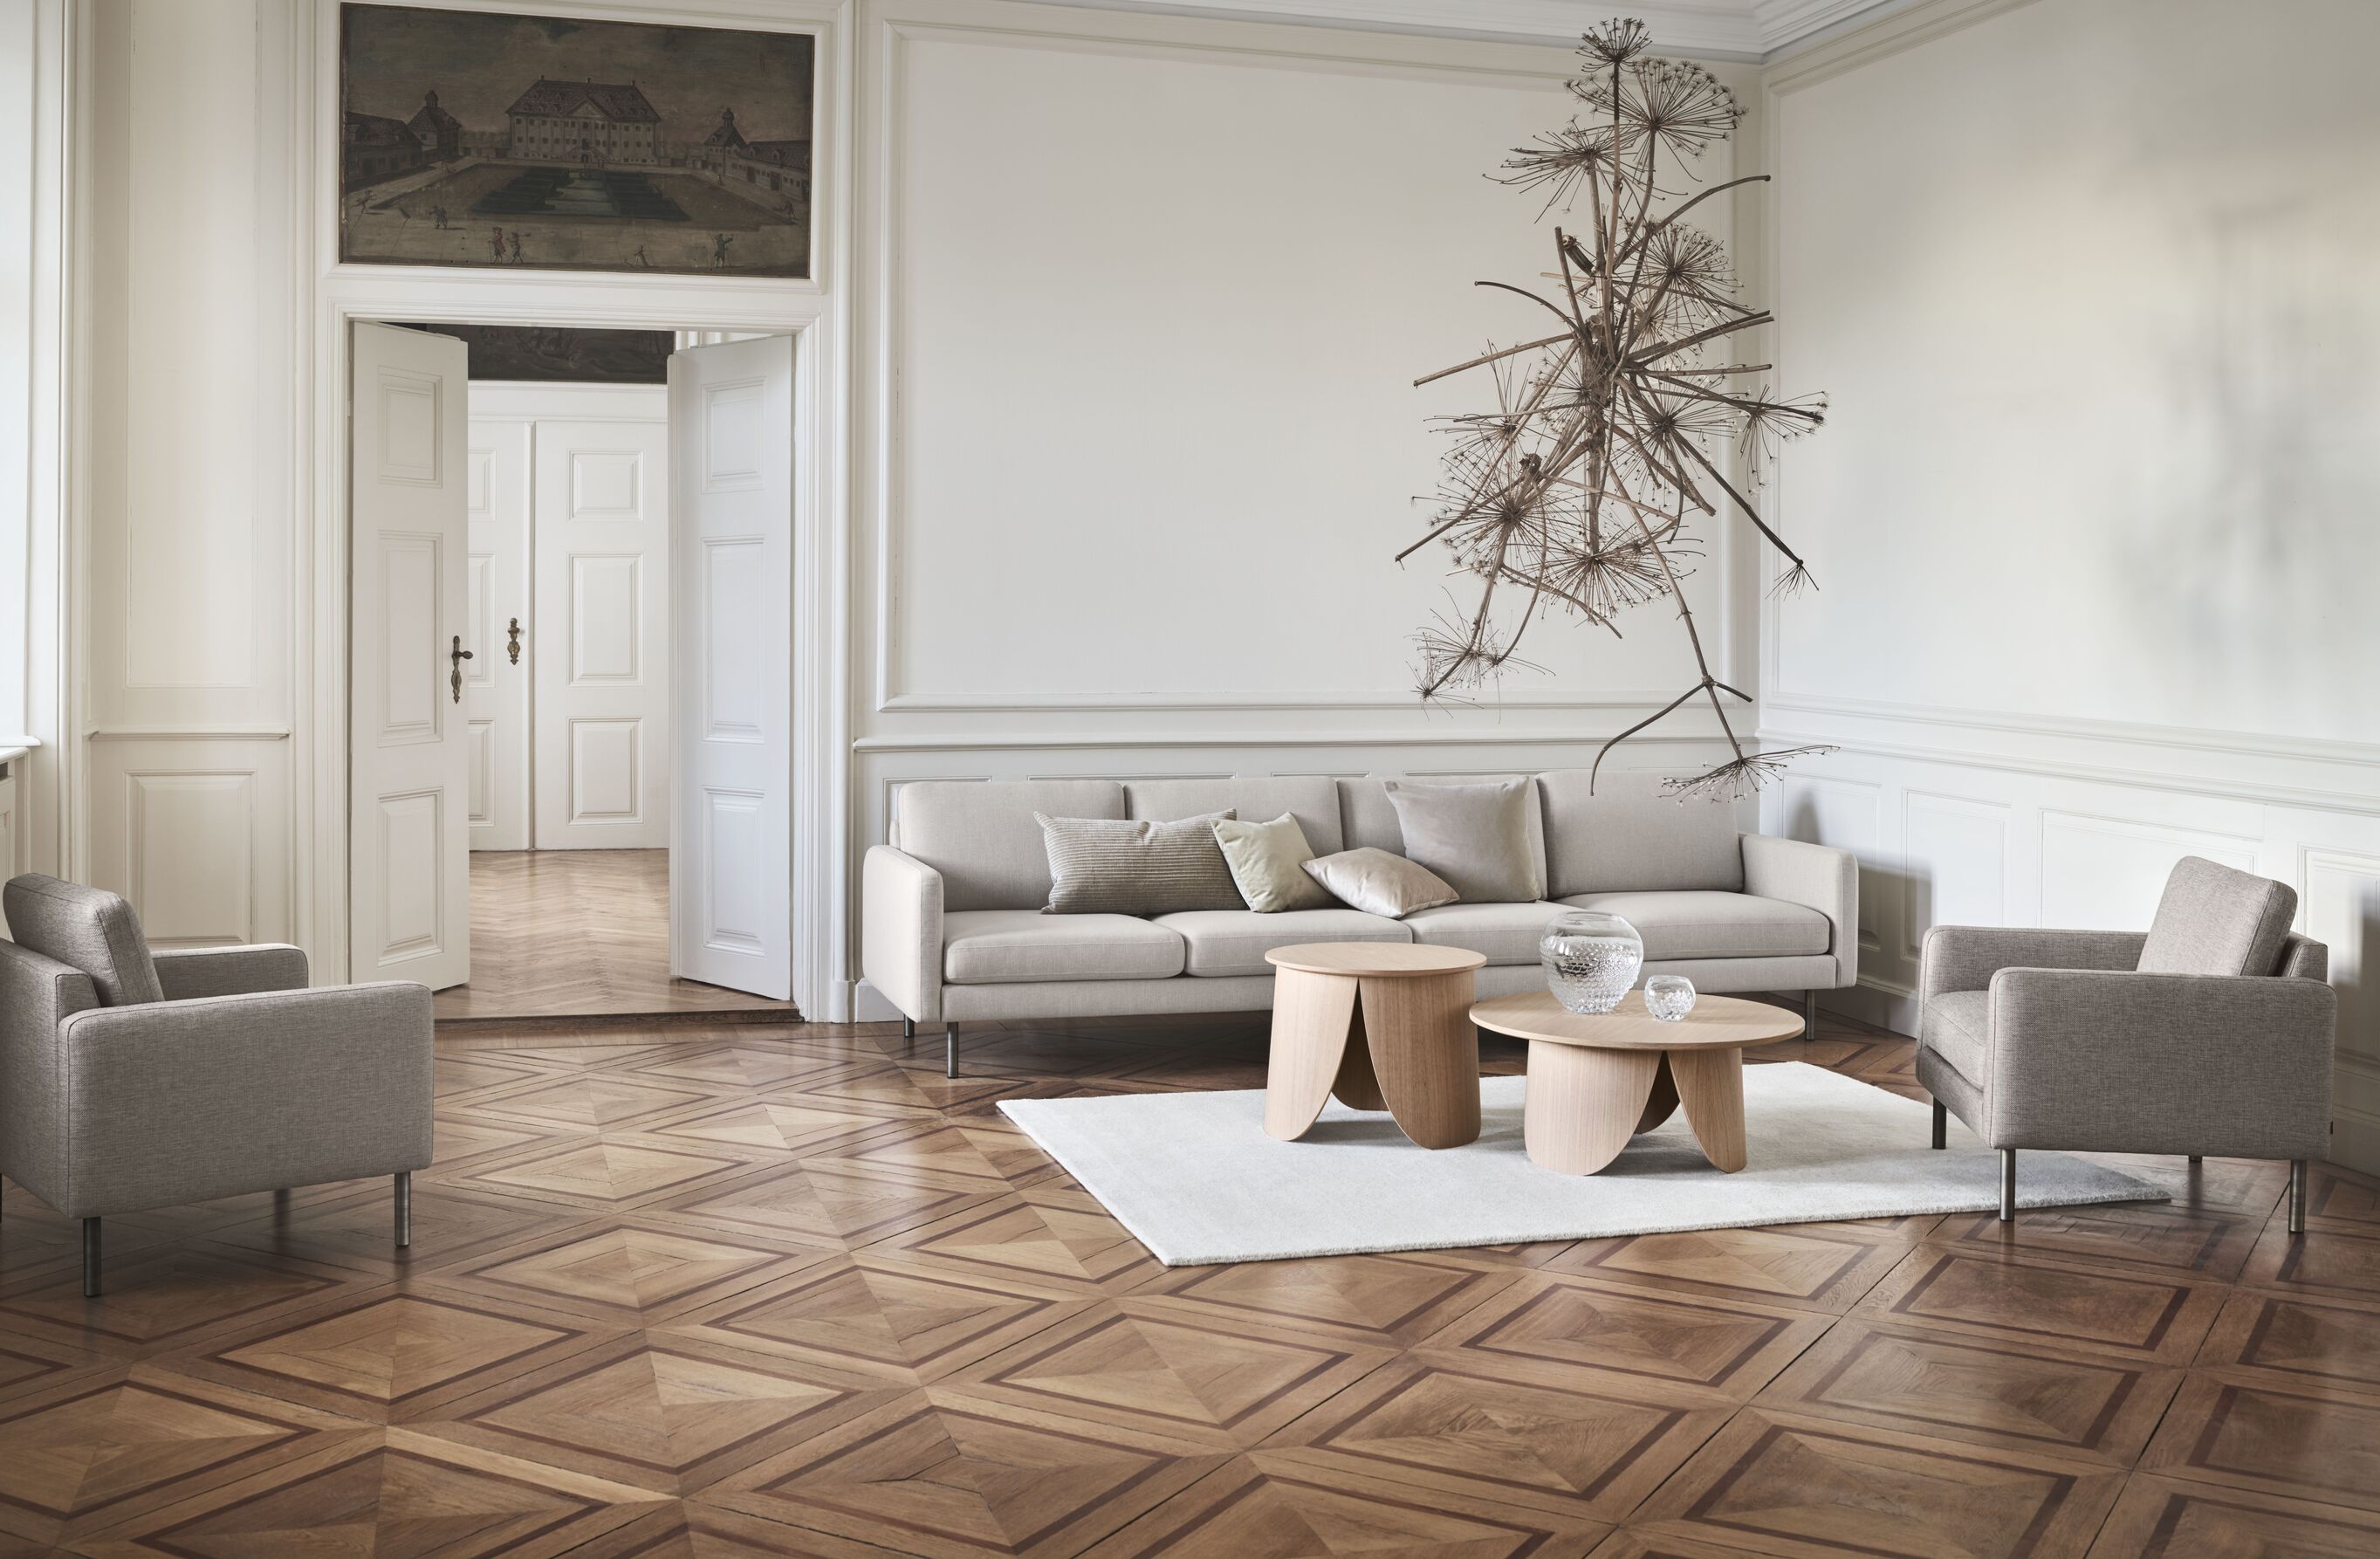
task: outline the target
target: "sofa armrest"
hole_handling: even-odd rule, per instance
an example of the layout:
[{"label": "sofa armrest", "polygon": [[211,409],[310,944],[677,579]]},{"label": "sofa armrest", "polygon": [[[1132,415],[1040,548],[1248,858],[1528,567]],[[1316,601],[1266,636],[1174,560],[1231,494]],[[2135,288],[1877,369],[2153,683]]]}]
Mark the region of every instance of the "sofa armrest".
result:
[{"label": "sofa armrest", "polygon": [[866,979],[908,1018],[917,1022],[937,1022],[941,1017],[944,886],[941,873],[924,862],[889,846],[874,846],[865,853],[862,880],[861,965]]},{"label": "sofa armrest", "polygon": [[309,964],[303,950],[288,944],[255,944],[157,951],[152,956],[167,1002],[214,996],[305,989],[309,983]]},{"label": "sofa armrest", "polygon": [[62,1187],[36,1190],[67,1216],[86,1216],[428,1167],[431,1158],[433,1033],[431,993],[415,982],[390,982],[171,1001],[85,1010],[64,1020],[58,1031],[66,1130]]},{"label": "sofa armrest", "polygon": [[1747,834],[1740,835],[1746,894],[1806,907],[1826,917],[1830,926],[1829,949],[1837,961],[1837,988],[1855,984],[1858,974],[1858,874],[1856,859],[1847,850],[1779,836]]},{"label": "sofa armrest", "polygon": [[2192,976],[2130,971],[2009,968],[1990,979],[1987,1143],[1998,1146],[2277,1158],[2321,1158],[2328,1146],[2337,1002],[2333,989],[2321,981],[2284,977]]},{"label": "sofa armrest", "polygon": [[2054,969],[2131,971],[2137,964],[2146,932],[2010,927],[1937,925],[1928,930],[1922,945],[1919,993],[1921,1004],[1948,992],[1987,990],[1998,970],[2010,968]]}]

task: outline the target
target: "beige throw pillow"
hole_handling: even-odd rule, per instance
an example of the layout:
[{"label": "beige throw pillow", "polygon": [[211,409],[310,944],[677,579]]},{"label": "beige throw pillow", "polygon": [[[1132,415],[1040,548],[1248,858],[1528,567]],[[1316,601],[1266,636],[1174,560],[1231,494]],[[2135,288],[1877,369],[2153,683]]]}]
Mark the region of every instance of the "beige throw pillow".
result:
[{"label": "beige throw pillow", "polygon": [[1445,881],[1412,860],[1375,847],[1364,847],[1304,862],[1303,871],[1334,895],[1358,910],[1394,919],[1423,909],[1456,902],[1458,895]]},{"label": "beige throw pillow", "polygon": [[1239,908],[1243,902],[1212,830],[1213,822],[1232,820],[1236,814],[1230,810],[1172,822],[1053,818],[1037,812],[1052,878],[1051,896],[1045,912],[1150,916],[1182,910]]},{"label": "beige throw pillow", "polygon": [[1264,823],[1225,819],[1210,825],[1242,897],[1249,909],[1261,913],[1327,907],[1334,902],[1330,894],[1301,869],[1315,857],[1293,815],[1288,813]]},{"label": "beige throw pillow", "polygon": [[1452,785],[1382,783],[1398,817],[1405,857],[1446,881],[1463,902],[1529,903],[1542,899],[1545,886],[1542,870],[1529,841],[1527,809],[1535,803],[1534,781],[1524,777],[1502,782]]}]

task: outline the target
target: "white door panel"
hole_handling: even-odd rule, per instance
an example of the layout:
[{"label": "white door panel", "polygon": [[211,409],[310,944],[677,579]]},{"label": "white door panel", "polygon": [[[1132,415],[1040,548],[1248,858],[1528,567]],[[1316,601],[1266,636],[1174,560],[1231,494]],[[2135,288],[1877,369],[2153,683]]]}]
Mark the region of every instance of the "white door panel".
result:
[{"label": "white door panel", "polygon": [[536,848],[663,847],[668,846],[669,709],[670,439],[665,420],[538,420],[533,433]]},{"label": "white door panel", "polygon": [[[524,418],[472,418],[468,421],[467,493],[469,537],[466,646],[475,653],[466,668],[465,711],[470,744],[468,808],[470,847],[476,850],[524,850],[530,847],[529,725],[529,667],[526,662],[532,619],[528,584],[532,423]],[[515,660],[513,626],[520,625],[521,659]]]},{"label": "white door panel", "polygon": [[679,692],[671,860],[672,964],[680,976],[783,1000],[790,998],[793,445],[793,337],[771,336],[679,350],[670,360],[670,432],[676,473],[672,553],[678,580],[672,632]]},{"label": "white door panel", "polygon": [[407,979],[442,989],[468,980],[468,847],[470,739],[458,676],[468,616],[466,351],[460,340],[427,333],[359,323],[354,328],[350,394],[351,629],[350,649],[350,979]]}]

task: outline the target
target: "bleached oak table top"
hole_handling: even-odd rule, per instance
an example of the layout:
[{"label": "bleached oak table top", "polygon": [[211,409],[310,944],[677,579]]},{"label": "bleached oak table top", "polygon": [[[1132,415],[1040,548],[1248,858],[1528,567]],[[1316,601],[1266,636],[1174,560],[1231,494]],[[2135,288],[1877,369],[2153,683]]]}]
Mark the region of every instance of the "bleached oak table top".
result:
[{"label": "bleached oak table top", "polygon": [[1590,1049],[1680,1051],[1711,1048],[1740,1048],[1798,1036],[1804,1027],[1799,1014],[1767,1004],[1720,995],[1701,994],[1688,1017],[1676,1022],[1656,1019],[1645,1009],[1642,990],[1629,991],[1612,1011],[1599,1014],[1575,1014],[1561,1006],[1549,991],[1494,998],[1473,1005],[1469,1016],[1478,1027],[1516,1038]]},{"label": "bleached oak table top", "polygon": [[1487,964],[1486,956],[1468,949],[1394,943],[1326,943],[1286,946],[1268,951],[1265,960],[1277,968],[1314,973],[1356,977],[1392,977],[1450,974],[1476,969]]}]

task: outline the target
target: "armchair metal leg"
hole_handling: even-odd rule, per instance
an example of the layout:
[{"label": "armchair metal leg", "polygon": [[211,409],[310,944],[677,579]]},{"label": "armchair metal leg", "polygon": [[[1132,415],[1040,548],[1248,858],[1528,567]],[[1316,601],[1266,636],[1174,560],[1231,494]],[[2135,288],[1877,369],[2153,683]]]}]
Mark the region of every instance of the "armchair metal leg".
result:
[{"label": "armchair metal leg", "polygon": [[102,1239],[102,1220],[95,1215],[81,1219],[81,1263],[82,1293],[87,1299],[101,1297]]},{"label": "armchair metal leg", "polygon": [[2000,1149],[2001,1161],[2001,1182],[1999,1221],[2003,1223],[2013,1223],[2016,1207],[2016,1174],[2017,1153],[2013,1148]]},{"label": "armchair metal leg", "polygon": [[409,1248],[411,1240],[412,1184],[410,1172],[397,1172],[394,1177],[394,1226],[395,1246],[400,1248]]},{"label": "armchair metal leg", "polygon": [[953,1022],[945,1025],[945,1077],[954,1078],[958,1076],[958,1026]]},{"label": "armchair metal leg", "polygon": [[2188,1163],[2193,1165],[2201,1164],[2204,1161],[2203,1155],[2192,1154],[2188,1156]]},{"label": "armchair metal leg", "polygon": [[1947,1106],[1937,1099],[1932,1103],[1932,1129],[1931,1147],[1936,1150],[1947,1149]]},{"label": "armchair metal leg", "polygon": [[2304,1234],[2308,1182],[2308,1160],[2299,1159],[2289,1161],[2289,1180],[2288,1204],[2288,1232],[2294,1236]]},{"label": "armchair metal leg", "polygon": [[1803,1037],[1805,1042],[1815,1039],[1817,1031],[1818,1009],[1818,992],[1815,989],[1804,990],[1803,1013],[1804,1027]]}]

